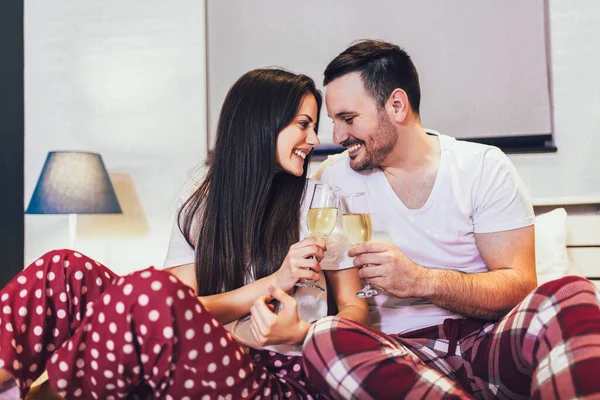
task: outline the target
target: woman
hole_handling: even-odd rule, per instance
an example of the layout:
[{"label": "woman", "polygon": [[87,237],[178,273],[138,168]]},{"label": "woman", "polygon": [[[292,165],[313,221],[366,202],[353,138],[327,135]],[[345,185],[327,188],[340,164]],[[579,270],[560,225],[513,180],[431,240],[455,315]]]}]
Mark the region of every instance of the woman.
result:
[{"label": "woman", "polygon": [[[2,311],[0,325],[0,366],[17,377],[24,392],[45,365],[53,388],[59,395],[75,398],[118,398],[132,392],[168,398],[210,398],[217,395],[227,398],[307,398],[314,394],[306,381],[298,349],[310,325],[301,315],[324,316],[323,310],[302,310],[325,301],[301,288],[292,296],[286,294],[300,278],[319,279],[325,241],[310,237],[299,242],[301,210],[310,150],[319,142],[316,136],[321,97],[310,78],[275,69],[249,71],[232,86],[225,100],[219,120],[215,150],[206,177],[196,192],[184,204],[179,215],[183,234],[175,232],[167,262],[172,273],[148,269],[119,278],[107,268],[74,251],[49,252],[18,275],[0,294]],[[328,279],[341,316],[363,322],[367,314],[366,304],[354,295],[360,286],[356,270],[328,271]],[[272,352],[250,349],[248,354],[222,325],[232,322],[234,334],[243,344],[257,348],[270,344]],[[276,315],[269,302],[274,297],[282,306]],[[236,321],[251,312],[253,318]]]}]

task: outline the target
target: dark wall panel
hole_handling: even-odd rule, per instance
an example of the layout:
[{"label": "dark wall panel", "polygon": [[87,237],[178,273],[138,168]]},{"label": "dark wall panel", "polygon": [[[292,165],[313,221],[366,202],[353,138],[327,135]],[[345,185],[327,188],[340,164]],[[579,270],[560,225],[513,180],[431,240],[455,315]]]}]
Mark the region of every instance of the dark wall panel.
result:
[{"label": "dark wall panel", "polygon": [[24,131],[23,52],[23,0],[0,0],[0,288],[4,286],[7,282],[23,268],[24,252],[24,215],[23,210],[24,198]]}]

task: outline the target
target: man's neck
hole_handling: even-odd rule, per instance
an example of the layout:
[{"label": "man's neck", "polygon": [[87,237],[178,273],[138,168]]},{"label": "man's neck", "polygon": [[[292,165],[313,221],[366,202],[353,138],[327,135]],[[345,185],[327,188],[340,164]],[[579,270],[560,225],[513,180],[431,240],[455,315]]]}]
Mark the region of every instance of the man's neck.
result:
[{"label": "man's neck", "polygon": [[424,129],[420,124],[416,123],[408,127],[403,127],[398,134],[398,140],[393,150],[381,165],[382,170],[387,171],[399,169],[409,171],[421,168],[432,161],[436,162],[439,157],[439,142],[437,137],[427,134]]}]

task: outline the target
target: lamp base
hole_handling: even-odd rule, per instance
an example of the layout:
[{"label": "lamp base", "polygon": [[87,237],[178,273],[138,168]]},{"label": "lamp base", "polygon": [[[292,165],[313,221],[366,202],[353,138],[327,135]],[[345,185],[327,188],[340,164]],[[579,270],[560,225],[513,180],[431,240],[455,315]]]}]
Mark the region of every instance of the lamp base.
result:
[{"label": "lamp base", "polygon": [[75,250],[76,248],[77,223],[77,214],[69,214],[69,245],[71,250]]}]

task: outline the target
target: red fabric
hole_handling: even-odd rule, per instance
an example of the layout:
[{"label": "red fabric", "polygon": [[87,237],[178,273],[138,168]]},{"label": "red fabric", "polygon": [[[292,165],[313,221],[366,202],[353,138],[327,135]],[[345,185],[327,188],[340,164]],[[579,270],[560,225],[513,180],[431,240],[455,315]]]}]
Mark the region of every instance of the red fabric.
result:
[{"label": "red fabric", "polygon": [[484,398],[529,399],[600,398],[600,381],[594,375],[600,367],[600,294],[592,283],[581,277],[566,277],[540,286],[502,319],[494,323],[474,319],[446,320],[444,324],[401,335],[387,335],[357,323],[333,317],[320,320],[313,326],[305,342],[304,361],[309,378],[315,386],[337,398],[376,399],[409,398]]},{"label": "red fabric", "polygon": [[317,397],[305,376],[300,357],[289,357],[266,351],[245,353],[239,345],[205,308],[192,291],[170,273],[150,268],[122,277],[117,276],[104,266],[79,253],[68,250],[48,252],[20,273],[0,293],[0,368],[5,368],[17,378],[24,394],[35,379],[47,368],[51,386],[59,395],[69,398],[117,399],[133,394],[137,397],[157,397],[169,399],[253,398],[293,399]]}]

